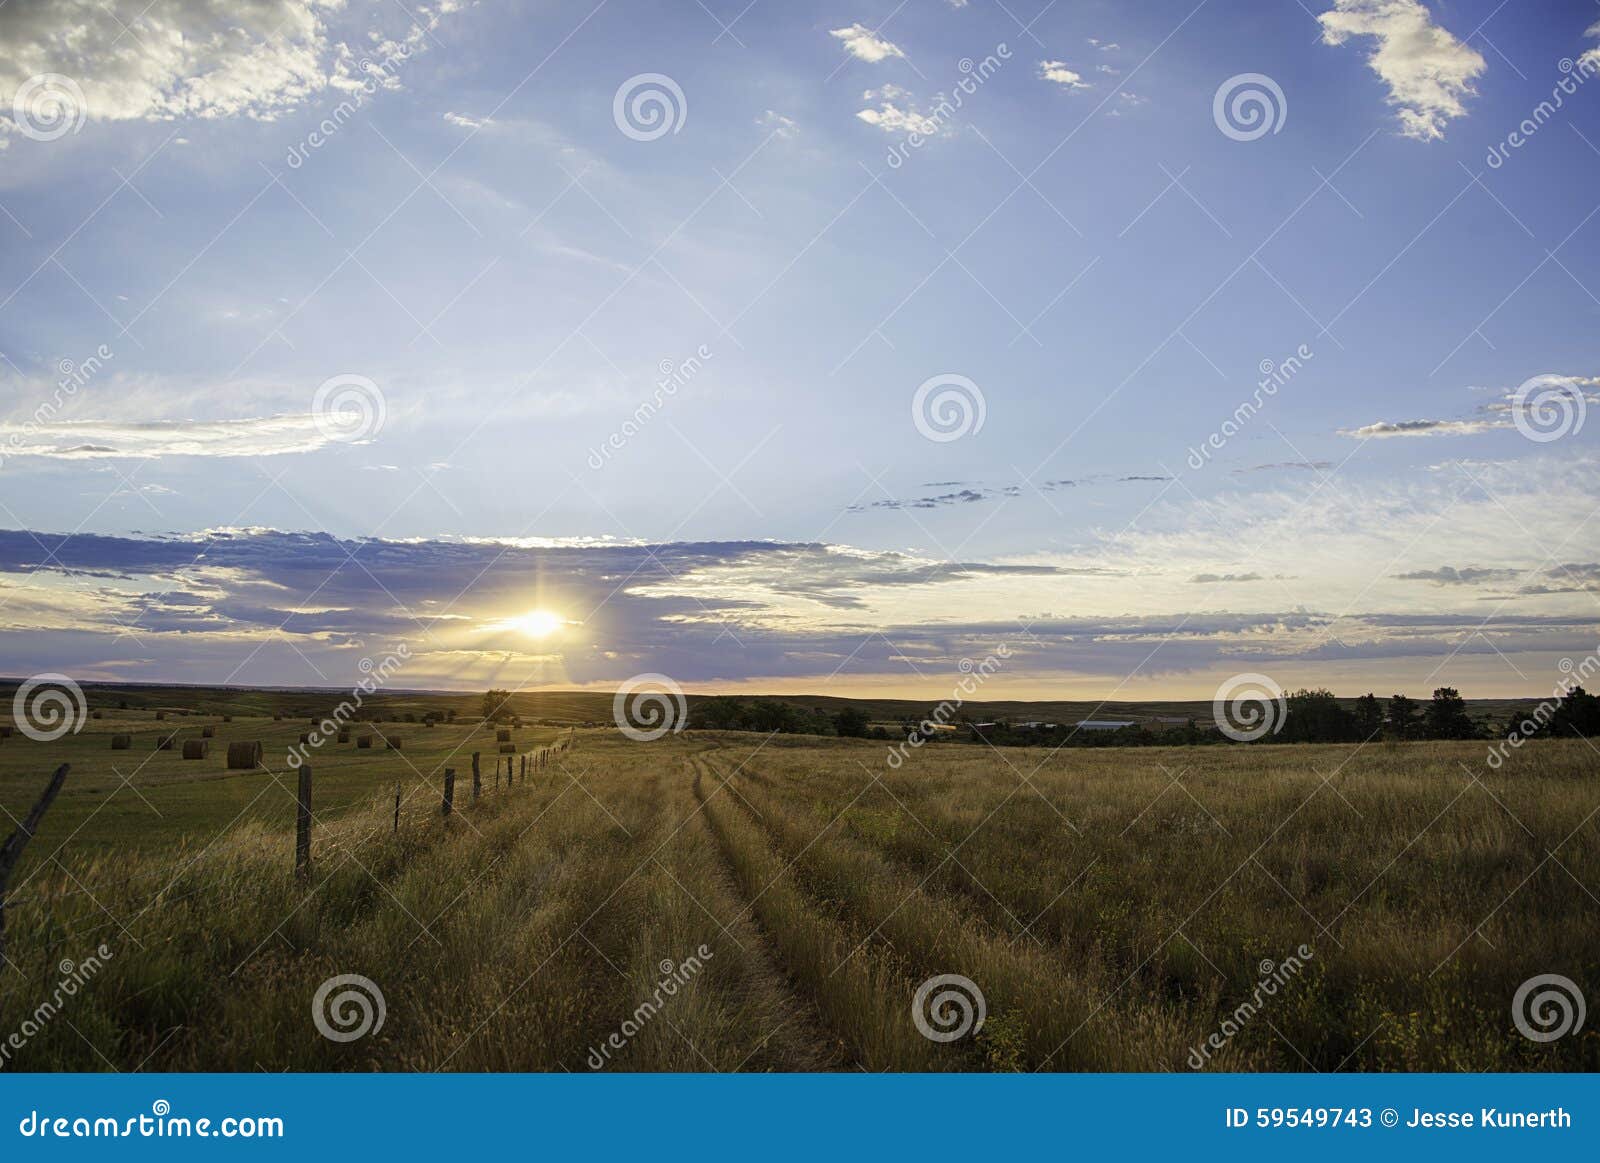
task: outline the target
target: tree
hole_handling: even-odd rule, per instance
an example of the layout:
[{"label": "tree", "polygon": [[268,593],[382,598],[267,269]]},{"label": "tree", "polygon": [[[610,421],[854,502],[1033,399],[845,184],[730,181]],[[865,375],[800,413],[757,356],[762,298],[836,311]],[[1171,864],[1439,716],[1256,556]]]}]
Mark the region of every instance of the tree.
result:
[{"label": "tree", "polygon": [[1390,729],[1396,739],[1412,739],[1418,737],[1420,725],[1420,708],[1416,701],[1402,694],[1394,694],[1389,701],[1388,718]]},{"label": "tree", "polygon": [[1569,737],[1577,736],[1588,738],[1600,733],[1600,696],[1591,695],[1580,686],[1575,688],[1561,700],[1551,719],[1551,733],[1559,737]]},{"label": "tree", "polygon": [[1324,689],[1312,690],[1306,689],[1293,692],[1287,697],[1287,712],[1280,742],[1338,742],[1351,740],[1355,734],[1355,722],[1353,716],[1341,706],[1332,692]]},{"label": "tree", "polygon": [[865,712],[855,707],[846,707],[833,716],[835,729],[838,736],[859,737],[867,737],[870,720]]},{"label": "tree", "polygon": [[1363,741],[1370,740],[1382,732],[1384,718],[1383,710],[1374,693],[1367,693],[1357,699],[1354,712],[1357,732]]},{"label": "tree", "polygon": [[1425,724],[1427,737],[1437,739],[1468,739],[1477,736],[1477,727],[1466,711],[1465,701],[1455,688],[1441,687],[1435,690],[1427,708]]},{"label": "tree", "polygon": [[511,692],[501,689],[491,689],[482,696],[481,711],[482,718],[489,721],[498,722],[509,714],[506,704],[511,696]]}]

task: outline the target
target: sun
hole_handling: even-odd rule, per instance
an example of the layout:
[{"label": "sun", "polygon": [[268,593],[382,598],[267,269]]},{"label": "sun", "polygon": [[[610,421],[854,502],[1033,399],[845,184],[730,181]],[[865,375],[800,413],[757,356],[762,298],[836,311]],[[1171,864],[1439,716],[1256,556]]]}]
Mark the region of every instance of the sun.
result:
[{"label": "sun", "polygon": [[510,625],[529,637],[537,639],[544,638],[556,632],[566,625],[566,619],[551,610],[537,609],[510,620]]}]

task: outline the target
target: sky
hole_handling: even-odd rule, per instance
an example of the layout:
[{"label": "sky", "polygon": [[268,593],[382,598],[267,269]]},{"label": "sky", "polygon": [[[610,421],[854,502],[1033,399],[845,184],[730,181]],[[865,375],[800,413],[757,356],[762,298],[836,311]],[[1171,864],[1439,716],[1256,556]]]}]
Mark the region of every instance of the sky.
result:
[{"label": "sky", "polygon": [[402,687],[604,688],[653,675],[686,689],[940,698],[976,670],[986,698],[1206,698],[1241,674],[1355,694],[1456,686],[1469,697],[1543,695],[1598,645],[1600,477],[1588,409],[1600,396],[1600,7],[1590,0],[1307,0],[1306,4],[932,0],[649,4],[607,0],[11,0],[0,7],[0,673],[133,681],[348,686],[403,645]]}]

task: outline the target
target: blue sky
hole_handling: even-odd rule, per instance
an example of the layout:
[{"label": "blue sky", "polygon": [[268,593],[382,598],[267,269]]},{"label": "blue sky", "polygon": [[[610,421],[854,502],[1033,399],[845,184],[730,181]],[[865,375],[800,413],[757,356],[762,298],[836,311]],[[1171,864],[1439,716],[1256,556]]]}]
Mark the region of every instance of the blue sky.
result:
[{"label": "blue sky", "polygon": [[662,671],[690,688],[946,694],[962,660],[1011,645],[994,696],[1203,695],[1242,670],[1351,692],[1456,683],[1468,694],[1542,693],[1596,642],[1595,432],[1578,421],[1599,388],[1600,5],[1348,0],[1295,4],[866,3],[801,5],[223,0],[10,2],[1,15],[0,155],[0,631],[10,673],[60,669],[81,677],[344,685],[359,658],[411,641],[406,685],[579,685]]}]

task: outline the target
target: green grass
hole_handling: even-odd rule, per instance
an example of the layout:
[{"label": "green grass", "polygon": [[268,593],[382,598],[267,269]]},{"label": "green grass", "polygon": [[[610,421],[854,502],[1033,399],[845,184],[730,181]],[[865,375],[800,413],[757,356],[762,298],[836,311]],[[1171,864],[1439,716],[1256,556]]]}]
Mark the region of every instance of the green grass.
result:
[{"label": "green grass", "polygon": [[[533,779],[470,803],[465,751],[494,752],[491,734],[405,724],[403,754],[331,746],[315,758],[317,823],[312,877],[293,879],[291,778],[221,770],[226,738],[262,738],[277,761],[304,724],[236,721],[218,728],[215,758],[196,764],[158,755],[122,785],[109,771],[147,753],[109,751],[110,717],[57,744],[0,743],[0,801],[20,813],[54,762],[72,761],[74,776],[30,852],[9,920],[10,964],[0,969],[0,1041],[52,994],[66,958],[80,965],[104,941],[113,956],[11,1057],[16,1069],[585,1070],[613,1033],[635,1026],[602,1060],[606,1070],[1180,1070],[1261,981],[1263,960],[1280,966],[1304,944],[1312,955],[1206,1064],[1232,1070],[1600,1070],[1600,1036],[1593,1026],[1541,1045],[1516,1032],[1510,1002],[1521,982],[1557,972],[1600,994],[1600,781],[1594,752],[1582,741],[1536,741],[1491,772],[1481,743],[1064,751],[934,746],[890,769],[882,743],[691,732],[646,746],[594,729]],[[381,987],[388,1013],[381,1029],[346,1044],[319,1035],[310,1009],[319,985],[337,974],[363,974]],[[985,1027],[947,1044],[921,1036],[910,1013],[917,986],[937,974],[963,974],[984,993]],[[705,948],[699,973],[637,1022],[663,977]],[[456,751],[458,811],[440,817],[435,772]],[[394,781],[407,796],[398,834],[391,825]],[[528,728],[517,739],[531,749],[555,734]]]},{"label": "green grass", "polygon": [[[293,826],[296,777],[288,762],[289,750],[310,727],[307,717],[290,720],[192,715],[155,720],[152,711],[107,711],[79,732],[45,744],[16,733],[0,742],[0,807],[7,832],[33,803],[53,767],[63,762],[73,766],[63,791],[25,855],[21,875],[59,850],[79,854],[112,848],[158,851],[180,844],[208,841],[221,830],[249,823],[273,830]],[[326,742],[311,753],[318,815],[331,820],[386,790],[391,797],[397,780],[408,797],[441,787],[444,767],[454,767],[460,779],[470,782],[470,752],[479,750],[484,778],[489,784],[498,755],[494,732],[481,726],[384,722],[352,725],[349,743]],[[255,740],[263,743],[263,767],[249,771],[228,771],[225,763],[229,741]],[[215,729],[207,759],[182,760],[181,740],[199,738],[207,725]],[[557,738],[557,729],[525,727],[514,732],[514,740],[525,751]],[[110,750],[111,735],[132,733],[134,745],[127,751]],[[382,749],[382,736],[397,735],[403,744],[399,753]],[[371,749],[358,749],[354,740],[364,732],[379,735]],[[158,739],[175,733],[180,741],[169,751],[155,750]]]}]

